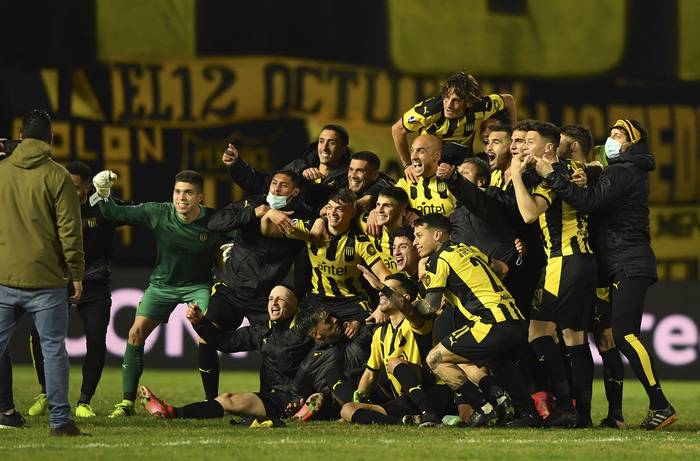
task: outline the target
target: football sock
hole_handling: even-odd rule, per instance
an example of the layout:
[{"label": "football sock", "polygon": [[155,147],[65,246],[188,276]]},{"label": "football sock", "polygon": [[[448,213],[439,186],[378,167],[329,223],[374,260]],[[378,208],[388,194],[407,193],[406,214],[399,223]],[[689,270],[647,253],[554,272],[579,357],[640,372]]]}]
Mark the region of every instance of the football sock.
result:
[{"label": "football sock", "polygon": [[603,373],[606,398],[609,406],[608,415],[618,420],[623,421],[622,406],[623,385],[624,375],[624,371],[622,359],[618,349],[616,347],[600,353],[603,361]]},{"label": "football sock", "polygon": [[182,407],[173,409],[177,418],[203,419],[220,418],[224,416],[224,408],[217,400],[211,399],[186,405]]},{"label": "football sock", "polygon": [[214,347],[209,344],[199,343],[198,347],[199,363],[199,369],[206,399],[214,399],[218,396],[219,378],[220,372],[218,352]]},{"label": "football sock", "polygon": [[569,386],[566,375],[564,359],[559,348],[554,342],[551,336],[542,336],[530,342],[532,348],[537,355],[539,360],[543,360],[547,370],[550,382],[552,383],[552,391],[557,401],[558,407],[567,412],[574,412],[574,408],[571,401],[571,395]]},{"label": "football sock", "polygon": [[458,405],[463,404],[467,404],[474,408],[481,408],[487,403],[484,395],[477,386],[470,381],[468,379],[463,385],[454,391],[455,399],[455,403]]},{"label": "football sock", "polygon": [[591,407],[593,372],[593,362],[588,341],[583,344],[575,346],[567,346],[568,351],[571,363],[574,395],[576,399],[576,409],[578,416],[579,423],[582,424],[590,423],[591,417]]},{"label": "football sock", "polygon": [[142,346],[129,344],[127,343],[123,359],[122,372],[123,399],[132,401],[136,401],[136,394],[138,383],[143,371],[143,361],[144,347]]},{"label": "football sock", "polygon": [[403,390],[406,391],[411,400],[422,412],[426,411],[434,413],[432,405],[430,401],[421,386],[421,379],[417,372],[409,365],[403,363],[396,366],[392,373],[401,385]]}]

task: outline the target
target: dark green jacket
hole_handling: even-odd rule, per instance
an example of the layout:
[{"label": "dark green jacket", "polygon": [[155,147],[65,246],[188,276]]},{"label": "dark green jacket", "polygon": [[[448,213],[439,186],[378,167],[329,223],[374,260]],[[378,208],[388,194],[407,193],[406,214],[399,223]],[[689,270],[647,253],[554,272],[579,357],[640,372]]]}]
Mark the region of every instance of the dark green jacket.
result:
[{"label": "dark green jacket", "polygon": [[10,156],[0,160],[0,203],[2,210],[0,221],[0,284],[16,288],[57,288],[66,286],[69,274],[74,281],[82,281],[84,270],[84,260],[80,208],[75,186],[68,171],[50,158],[50,145],[40,140],[28,138],[21,142]]}]

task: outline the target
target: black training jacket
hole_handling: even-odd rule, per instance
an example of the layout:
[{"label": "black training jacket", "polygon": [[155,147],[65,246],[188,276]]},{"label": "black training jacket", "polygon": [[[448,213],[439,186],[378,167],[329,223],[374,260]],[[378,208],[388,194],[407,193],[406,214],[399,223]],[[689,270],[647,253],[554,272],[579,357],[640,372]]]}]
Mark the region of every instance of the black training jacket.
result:
[{"label": "black training jacket", "polygon": [[[266,300],[271,289],[286,277],[296,257],[305,246],[305,241],[282,238],[270,238],[262,235],[260,229],[260,219],[255,214],[255,208],[266,202],[266,195],[253,195],[237,202],[232,203],[216,211],[209,220],[207,225],[209,230],[222,232],[237,231],[232,241],[233,245],[229,258],[217,274],[217,278],[225,283],[237,296],[242,301],[255,301]],[[310,209],[296,198],[281,211],[294,211],[292,218],[311,219],[313,214]]]},{"label": "black training jacket", "polygon": [[336,380],[338,376],[350,376],[365,368],[370,353],[373,328],[367,326],[363,326],[357,336],[350,341],[344,336],[336,343],[316,343],[302,363],[294,381],[294,394],[304,398],[316,392],[320,392],[330,396],[331,388],[334,383],[328,380]]},{"label": "black training jacket", "polygon": [[295,326],[295,317],[283,321],[272,322],[262,325],[243,327],[230,332],[220,330],[204,317],[194,328],[199,336],[218,350],[227,353],[258,350],[262,355],[263,360],[261,368],[261,392],[268,392],[275,391],[293,393],[293,381],[301,363],[313,345],[311,338],[301,334]]},{"label": "black training jacket", "polygon": [[633,145],[617,159],[610,160],[609,166],[602,172],[596,184],[583,188],[577,187],[558,172],[550,173],[545,180],[562,199],[577,209],[588,213],[599,211],[606,253],[603,257],[608,278],[623,270],[627,277],[650,277],[656,280],[656,259],[650,244],[649,215],[649,173],[655,169],[655,159],[644,142]]}]

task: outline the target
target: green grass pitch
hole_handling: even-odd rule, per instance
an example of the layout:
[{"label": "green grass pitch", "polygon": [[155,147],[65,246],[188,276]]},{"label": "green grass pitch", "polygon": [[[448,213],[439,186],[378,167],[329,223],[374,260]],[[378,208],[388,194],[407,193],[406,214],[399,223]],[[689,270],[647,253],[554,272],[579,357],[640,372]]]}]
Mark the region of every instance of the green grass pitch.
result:
[{"label": "green grass pitch", "polygon": [[[520,461],[528,459],[607,460],[700,460],[700,382],[665,382],[665,390],[680,415],[680,420],[665,431],[650,433],[636,429],[620,431],[605,429],[575,430],[533,430],[438,428],[427,429],[352,425],[334,422],[292,423],[280,429],[253,429],[229,426],[229,419],[201,421],[182,420],[166,421],[150,418],[139,408],[136,416],[117,420],[106,419],[107,412],[121,396],[120,368],[107,368],[92,403],[99,417],[88,421],[77,421],[81,428],[93,436],[76,438],[48,438],[47,417],[27,417],[30,428],[0,430],[0,455],[1,460],[96,459],[158,460],[163,459],[215,460],[234,459],[315,461],[356,460],[414,460],[451,459]],[[146,369],[141,381],[169,403],[180,405],[201,399],[203,394],[197,371],[171,371]],[[14,369],[15,402],[23,415],[39,390],[32,368],[18,365]],[[641,386],[630,378],[625,383],[624,412],[629,426],[636,427],[643,417],[647,401]],[[220,390],[228,391],[250,391],[257,387],[257,373],[228,371],[222,374]],[[594,390],[594,422],[602,419],[606,407],[602,384],[597,380]],[[71,404],[77,400],[80,383],[80,368],[71,369]]]}]

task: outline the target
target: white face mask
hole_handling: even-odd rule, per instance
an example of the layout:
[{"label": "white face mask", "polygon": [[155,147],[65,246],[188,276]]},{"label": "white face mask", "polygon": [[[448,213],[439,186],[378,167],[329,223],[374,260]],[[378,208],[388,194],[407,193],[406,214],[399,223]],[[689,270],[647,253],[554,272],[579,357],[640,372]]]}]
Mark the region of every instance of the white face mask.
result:
[{"label": "white face mask", "polygon": [[278,210],[284,207],[288,202],[290,196],[281,196],[275,195],[271,193],[268,193],[266,200],[270,207],[274,209]]},{"label": "white face mask", "polygon": [[613,139],[609,137],[606,141],[605,146],[605,153],[608,158],[618,158],[620,155],[620,151],[622,144]]}]

